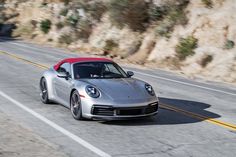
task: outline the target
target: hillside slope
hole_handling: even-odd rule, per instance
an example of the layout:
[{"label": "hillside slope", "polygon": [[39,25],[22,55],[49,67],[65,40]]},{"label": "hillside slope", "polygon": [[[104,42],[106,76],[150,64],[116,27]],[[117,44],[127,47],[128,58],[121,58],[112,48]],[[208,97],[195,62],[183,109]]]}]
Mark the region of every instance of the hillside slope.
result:
[{"label": "hillside slope", "polygon": [[118,1],[114,0],[91,0],[87,1],[53,0],[40,0],[36,1],[30,0],[2,0],[0,10],[0,34],[4,35],[5,31],[16,27],[10,35],[32,40],[42,43],[49,43],[56,46],[64,46],[79,52],[84,52],[93,54],[104,55],[117,59],[121,59],[124,61],[144,65],[153,68],[161,68],[178,71],[192,77],[202,77],[210,80],[236,83],[236,53],[235,49],[236,35],[236,15],[233,13],[236,8],[236,4],[234,0],[196,0],[192,1],[184,0],[146,0],[122,0]]}]

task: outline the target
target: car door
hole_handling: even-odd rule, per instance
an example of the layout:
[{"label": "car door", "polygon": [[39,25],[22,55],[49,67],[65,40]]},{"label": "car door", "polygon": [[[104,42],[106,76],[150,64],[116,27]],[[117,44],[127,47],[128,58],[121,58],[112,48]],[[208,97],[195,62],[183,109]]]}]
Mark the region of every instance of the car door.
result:
[{"label": "car door", "polygon": [[57,73],[66,73],[68,74],[68,78],[55,77],[53,81],[55,92],[55,93],[57,97],[61,104],[65,105],[69,107],[70,96],[70,92],[72,84],[71,73],[71,65],[69,63],[65,63],[60,66],[60,67],[57,71]]}]

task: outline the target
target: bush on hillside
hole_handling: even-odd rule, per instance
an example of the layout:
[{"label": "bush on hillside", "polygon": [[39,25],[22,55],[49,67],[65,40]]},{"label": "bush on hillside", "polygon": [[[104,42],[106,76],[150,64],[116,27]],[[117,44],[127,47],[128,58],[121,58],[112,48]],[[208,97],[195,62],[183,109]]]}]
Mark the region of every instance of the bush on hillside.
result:
[{"label": "bush on hillside", "polygon": [[67,24],[75,28],[76,27],[78,22],[80,18],[79,15],[75,14],[72,15],[67,18]]},{"label": "bush on hillside", "polygon": [[41,31],[45,33],[46,34],[50,31],[52,23],[50,23],[52,22],[48,19],[41,21],[40,25]]},{"label": "bush on hillside", "polygon": [[197,48],[198,39],[197,39],[192,36],[188,36],[187,38],[181,38],[179,43],[180,44],[176,45],[175,49],[177,54],[177,56],[180,60],[184,60],[187,56],[193,55],[195,53],[194,50],[196,48]]},{"label": "bush on hillside", "polygon": [[149,8],[148,12],[149,16],[149,18],[151,21],[155,21],[163,19],[163,18],[166,14],[168,9],[166,6],[158,6],[153,5]]},{"label": "bush on hillside", "polygon": [[235,44],[234,41],[230,40],[226,40],[226,41],[223,48],[228,50],[234,48]]}]

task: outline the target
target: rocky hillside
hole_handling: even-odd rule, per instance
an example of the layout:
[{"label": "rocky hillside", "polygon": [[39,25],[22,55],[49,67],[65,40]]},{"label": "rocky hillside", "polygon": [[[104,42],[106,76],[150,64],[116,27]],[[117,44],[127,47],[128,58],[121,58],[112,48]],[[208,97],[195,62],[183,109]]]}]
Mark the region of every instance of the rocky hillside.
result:
[{"label": "rocky hillside", "polygon": [[203,77],[210,80],[236,83],[236,53],[235,49],[236,35],[236,14],[234,14],[236,7],[235,0],[133,0],[36,0],[0,0],[0,35],[10,35],[14,37],[19,37],[42,43],[49,43],[58,46],[63,46],[77,51],[107,56],[124,61],[148,66],[154,68],[163,68],[180,72],[192,77]]}]

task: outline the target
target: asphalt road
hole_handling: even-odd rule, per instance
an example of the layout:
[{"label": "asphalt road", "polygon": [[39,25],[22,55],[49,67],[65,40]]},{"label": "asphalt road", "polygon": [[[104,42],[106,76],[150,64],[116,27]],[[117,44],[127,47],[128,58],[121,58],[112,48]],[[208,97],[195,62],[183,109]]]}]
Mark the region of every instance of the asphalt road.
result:
[{"label": "asphalt road", "polygon": [[[55,145],[54,149],[60,153],[73,157],[86,157],[103,156],[126,157],[155,157],[159,156],[164,157],[177,156],[206,157],[210,156],[219,157],[223,156],[232,157],[236,156],[236,87],[231,85],[219,83],[194,81],[172,73],[159,70],[140,69],[126,66],[125,69],[133,70],[135,73],[135,77],[147,81],[152,85],[159,96],[162,104],[159,114],[155,117],[141,120],[119,121],[104,122],[100,121],[77,121],[73,119],[68,109],[58,104],[45,105],[40,102],[38,83],[41,75],[45,70],[43,66],[51,66],[63,58],[81,56],[62,49],[55,48],[22,42],[23,41],[13,40],[0,39],[0,113],[4,114],[12,120],[18,125],[29,130],[44,140],[51,144]],[[0,157],[4,141],[0,139]],[[50,150],[47,155],[43,154],[40,156],[50,156]],[[20,151],[27,151],[27,149],[19,150]]]}]

